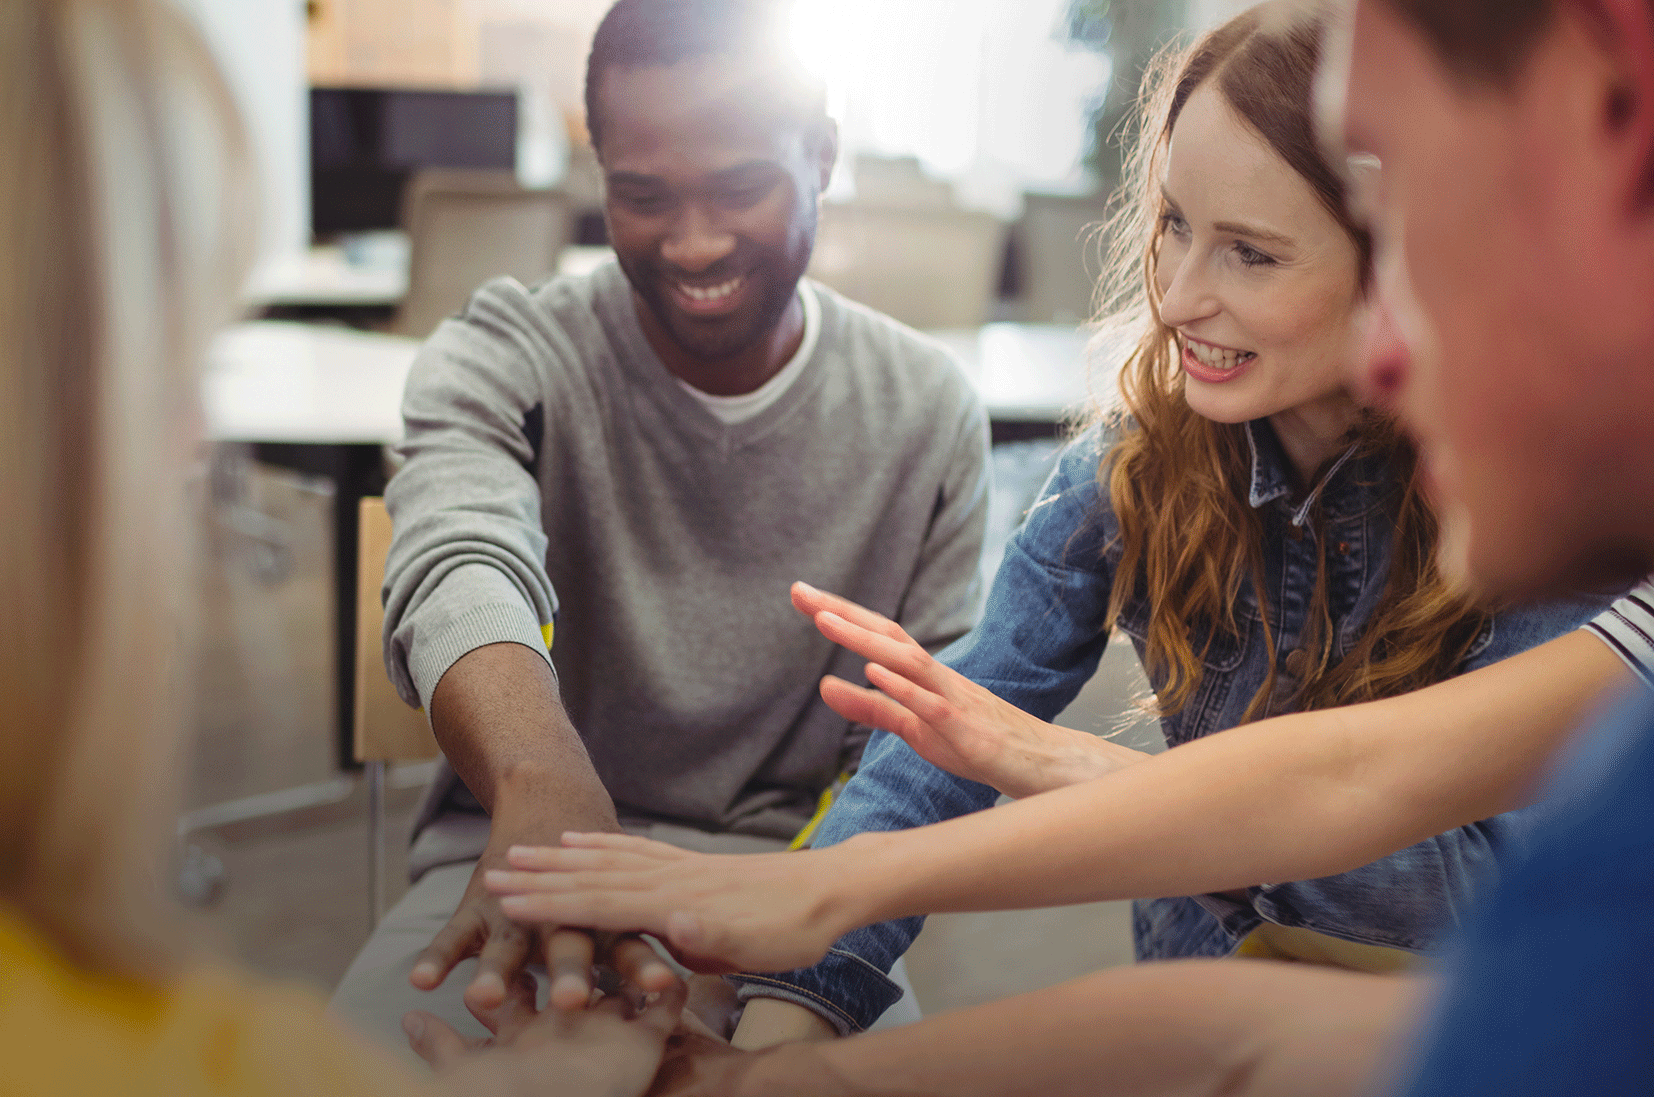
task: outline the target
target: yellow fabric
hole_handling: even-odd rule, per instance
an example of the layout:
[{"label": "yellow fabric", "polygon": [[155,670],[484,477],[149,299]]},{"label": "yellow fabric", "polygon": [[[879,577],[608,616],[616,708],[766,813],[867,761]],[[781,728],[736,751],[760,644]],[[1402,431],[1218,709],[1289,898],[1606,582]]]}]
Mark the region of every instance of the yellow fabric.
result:
[{"label": "yellow fabric", "polygon": [[850,773],[843,773],[835,782],[820,794],[816,810],[812,817],[796,835],[788,847],[788,851],[797,851],[805,848],[836,799],[838,793],[850,779]]},{"label": "yellow fabric", "polygon": [[541,632],[544,640],[545,646],[548,651],[552,648],[555,628],[554,622],[548,622],[541,626]]},{"label": "yellow fabric", "polygon": [[297,1095],[416,1094],[422,1085],[345,1034],[325,1015],[321,998],[299,987],[258,986],[224,969],[186,972],[168,986],[80,971],[9,908],[0,907],[0,1093],[36,1095],[122,1094],[149,1097],[293,1097]]},{"label": "yellow fabric", "polygon": [[1417,956],[1404,950],[1353,942],[1297,927],[1288,927],[1266,922],[1243,939],[1236,952],[1237,956],[1314,964],[1376,974],[1395,974],[1413,969],[1417,962]]}]

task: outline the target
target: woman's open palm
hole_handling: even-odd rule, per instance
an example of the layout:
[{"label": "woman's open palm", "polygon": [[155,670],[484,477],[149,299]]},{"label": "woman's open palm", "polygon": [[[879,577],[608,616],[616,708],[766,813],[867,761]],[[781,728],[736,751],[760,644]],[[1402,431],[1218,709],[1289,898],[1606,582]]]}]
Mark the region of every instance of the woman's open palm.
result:
[{"label": "woman's open palm", "polygon": [[794,607],[811,618],[825,637],[869,660],[867,675],[872,691],[830,675],[821,682],[821,695],[828,705],[845,718],[886,730],[900,737],[927,761],[957,776],[984,783],[1015,799],[1101,776],[1147,756],[1092,735],[1060,727],[1035,718],[936,660],[895,622],[843,598],[797,583],[791,588]]}]

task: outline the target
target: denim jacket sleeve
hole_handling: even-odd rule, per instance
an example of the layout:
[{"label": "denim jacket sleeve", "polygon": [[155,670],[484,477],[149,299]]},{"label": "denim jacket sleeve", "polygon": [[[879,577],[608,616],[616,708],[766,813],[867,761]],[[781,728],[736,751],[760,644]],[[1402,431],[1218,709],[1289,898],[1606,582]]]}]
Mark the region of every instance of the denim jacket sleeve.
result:
[{"label": "denim jacket sleeve", "polygon": [[[1273,922],[1317,930],[1347,939],[1420,952],[1434,951],[1447,933],[1459,927],[1477,891],[1491,882],[1490,877],[1525,844],[1535,808],[1526,808],[1445,832],[1366,866],[1336,876],[1249,889],[1255,910]],[[1608,598],[1548,602],[1500,613],[1474,644],[1460,671],[1475,670],[1547,641],[1587,622],[1608,603]],[[1227,928],[1244,932],[1245,927],[1225,918]]]},{"label": "denim jacket sleeve", "polygon": [[[1093,675],[1108,640],[1102,626],[1110,590],[1105,550],[1114,528],[1111,515],[1099,506],[1100,433],[1093,431],[1070,443],[1009,546],[989,593],[983,619],[975,629],[940,653],[942,661],[1021,708],[1047,720],[1061,712]],[[859,833],[918,827],[992,807],[998,795],[991,787],[956,777],[923,760],[899,738],[881,730],[872,735],[858,771],[820,825],[812,845],[819,847],[841,842]],[[886,975],[921,930],[924,918],[912,917],[865,927],[844,935],[815,967],[774,975],[732,976],[741,997],[780,997],[811,1008],[847,1034],[865,1029],[900,997],[900,989]]]}]

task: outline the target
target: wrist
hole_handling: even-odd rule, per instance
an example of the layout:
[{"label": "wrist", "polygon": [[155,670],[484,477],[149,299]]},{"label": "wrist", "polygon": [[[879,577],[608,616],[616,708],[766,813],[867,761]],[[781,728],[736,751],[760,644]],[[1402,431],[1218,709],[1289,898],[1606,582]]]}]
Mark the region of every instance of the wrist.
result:
[{"label": "wrist", "polygon": [[848,1097],[853,1091],[819,1053],[819,1045],[803,1044],[787,1044],[759,1053],[750,1060],[731,1091],[731,1097]]},{"label": "wrist", "polygon": [[758,1051],[785,1044],[833,1039],[838,1035],[837,1029],[823,1017],[807,1007],[787,999],[758,996],[748,1000],[730,1042],[737,1050]]},{"label": "wrist", "polygon": [[819,924],[830,927],[833,941],[853,930],[909,913],[903,910],[906,878],[897,862],[908,846],[911,832],[863,832],[835,845],[816,851],[825,858],[813,876],[823,890],[819,904]]},{"label": "wrist", "polygon": [[545,761],[514,762],[497,775],[490,815],[494,832],[513,834],[555,844],[564,831],[619,831],[611,799],[594,775],[587,788],[571,782],[567,773]]}]

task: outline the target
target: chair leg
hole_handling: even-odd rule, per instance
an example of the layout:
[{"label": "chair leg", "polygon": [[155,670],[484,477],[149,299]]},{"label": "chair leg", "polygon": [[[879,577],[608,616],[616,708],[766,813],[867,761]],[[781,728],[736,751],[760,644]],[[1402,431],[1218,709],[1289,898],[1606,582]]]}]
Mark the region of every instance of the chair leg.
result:
[{"label": "chair leg", "polygon": [[367,761],[365,765],[368,797],[368,871],[370,930],[376,928],[382,917],[385,891],[385,853],[384,842],[385,820],[384,788],[385,780],[385,761]]}]

